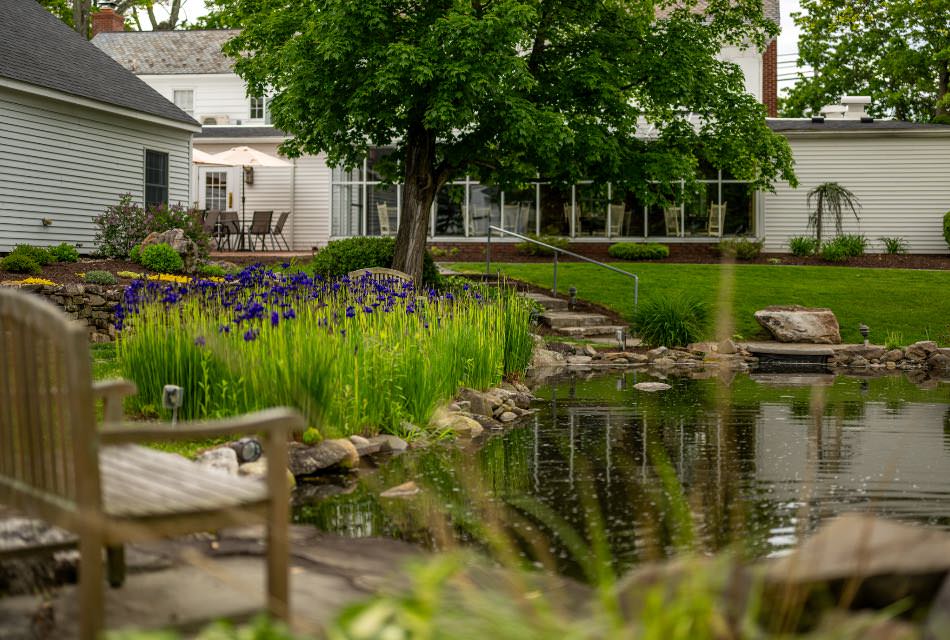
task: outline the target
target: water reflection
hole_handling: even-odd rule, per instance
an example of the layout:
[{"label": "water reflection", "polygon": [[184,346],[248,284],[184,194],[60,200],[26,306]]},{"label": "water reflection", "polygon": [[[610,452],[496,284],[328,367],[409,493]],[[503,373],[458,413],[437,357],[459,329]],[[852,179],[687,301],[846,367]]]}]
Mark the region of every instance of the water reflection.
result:
[{"label": "water reflection", "polygon": [[[563,377],[538,390],[540,412],[510,431],[489,438],[480,446],[443,445],[393,460],[362,480],[353,492],[296,508],[294,519],[351,536],[384,535],[409,539],[440,547],[462,542],[484,543],[495,529],[509,533],[526,559],[549,561],[566,574],[580,575],[570,532],[589,542],[602,529],[613,563],[621,570],[635,563],[667,555],[683,544],[709,551],[731,546],[756,557],[783,552],[823,519],[845,511],[868,510],[888,516],[950,528],[950,384],[922,390],[901,377],[798,379],[741,375],[724,385],[715,379],[672,379],[673,390],[656,394],[638,392],[632,385],[650,379],[642,374],[616,374],[586,379]],[[430,490],[410,500],[381,500],[380,491],[411,478]]]}]

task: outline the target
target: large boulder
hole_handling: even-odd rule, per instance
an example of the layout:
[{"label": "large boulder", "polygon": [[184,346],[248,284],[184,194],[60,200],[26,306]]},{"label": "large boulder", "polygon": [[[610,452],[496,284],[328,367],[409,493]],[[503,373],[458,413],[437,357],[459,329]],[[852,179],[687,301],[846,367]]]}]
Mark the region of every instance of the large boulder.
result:
[{"label": "large boulder", "polygon": [[324,440],[317,445],[310,447],[303,445],[292,443],[289,449],[289,467],[294,476],[301,476],[312,475],[325,470],[345,470],[355,468],[359,463],[359,455],[355,446],[348,440],[342,439]]},{"label": "large boulder", "polygon": [[140,249],[155,244],[168,244],[173,249],[182,257],[184,264],[185,272],[192,273],[197,270],[200,254],[197,244],[187,237],[182,229],[177,228],[162,232],[152,232],[144,239],[140,245]]},{"label": "large boulder", "polygon": [[754,317],[761,326],[770,332],[777,341],[793,343],[838,344],[841,340],[839,324],[834,314],[830,309],[820,308],[809,308],[793,305],[791,306],[772,306],[755,312]]}]

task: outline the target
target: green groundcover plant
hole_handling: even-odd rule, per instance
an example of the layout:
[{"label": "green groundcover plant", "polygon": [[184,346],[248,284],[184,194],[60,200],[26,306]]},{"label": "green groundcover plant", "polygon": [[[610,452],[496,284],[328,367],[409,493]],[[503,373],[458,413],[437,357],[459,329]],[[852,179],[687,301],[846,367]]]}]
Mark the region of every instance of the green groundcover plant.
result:
[{"label": "green groundcover plant", "polygon": [[131,409],[160,405],[162,385],[175,384],[184,387],[183,418],[201,418],[235,414],[276,405],[296,406],[325,437],[378,431],[399,432],[406,421],[425,427],[437,405],[455,395],[460,387],[488,388],[508,374],[518,375],[526,369],[532,354],[528,302],[507,291],[490,295],[465,283],[453,291],[417,290],[412,284],[359,278],[327,279],[302,273],[276,273],[257,264],[219,283],[197,278],[186,284],[134,280],[115,314],[120,336],[117,349],[122,374],[136,383],[140,392]]},{"label": "green groundcover plant", "polygon": [[701,339],[705,332],[708,315],[707,306],[702,302],[689,296],[663,296],[651,300],[641,305],[635,315],[633,325],[639,337],[648,345],[673,347],[686,345]]}]

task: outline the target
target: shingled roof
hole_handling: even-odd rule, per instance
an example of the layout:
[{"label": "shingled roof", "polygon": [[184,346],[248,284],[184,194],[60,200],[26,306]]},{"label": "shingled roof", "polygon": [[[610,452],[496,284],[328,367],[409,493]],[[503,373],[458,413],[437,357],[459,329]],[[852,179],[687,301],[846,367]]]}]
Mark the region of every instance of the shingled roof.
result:
[{"label": "shingled roof", "polygon": [[[780,0],[763,0],[763,12],[765,17],[773,21],[776,25],[780,24],[781,11],[780,10]],[[656,9],[656,13],[657,17],[663,18],[668,16],[673,10],[677,8],[677,2]],[[708,8],[708,0],[697,0],[692,10],[697,13],[705,13]]]},{"label": "shingled roof", "polygon": [[801,132],[828,133],[853,132],[914,131],[928,131],[942,133],[950,133],[950,126],[938,124],[912,122],[896,120],[875,120],[868,122],[836,118],[827,118],[822,122],[815,122],[808,118],[778,118],[766,120],[768,125],[774,132],[780,133]]},{"label": "shingled roof", "polygon": [[220,51],[226,41],[238,34],[239,30],[189,30],[185,31],[122,32],[107,32],[98,34],[91,42],[126,68],[139,75],[160,74],[231,74],[233,62]]},{"label": "shingled roof", "polygon": [[0,77],[167,119],[189,124],[197,124],[192,118],[110,57],[95,47],[33,0],[0,0]]}]

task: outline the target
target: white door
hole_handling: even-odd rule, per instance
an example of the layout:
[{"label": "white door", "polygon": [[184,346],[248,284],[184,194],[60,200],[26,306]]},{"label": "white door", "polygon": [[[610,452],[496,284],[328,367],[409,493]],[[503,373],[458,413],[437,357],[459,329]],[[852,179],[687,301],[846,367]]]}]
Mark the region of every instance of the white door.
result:
[{"label": "white door", "polygon": [[203,209],[234,210],[236,202],[233,190],[234,181],[231,167],[201,167],[198,171],[198,195],[199,207]]}]

